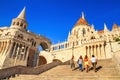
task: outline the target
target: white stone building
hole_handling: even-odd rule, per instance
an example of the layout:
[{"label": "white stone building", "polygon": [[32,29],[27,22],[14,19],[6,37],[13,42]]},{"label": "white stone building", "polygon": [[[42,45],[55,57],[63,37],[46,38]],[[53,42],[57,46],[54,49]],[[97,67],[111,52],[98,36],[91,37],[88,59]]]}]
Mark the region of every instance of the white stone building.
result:
[{"label": "white stone building", "polygon": [[11,24],[10,27],[4,27],[0,28],[0,69],[3,68],[4,68],[20,65],[31,67],[36,67],[34,66],[40,65],[39,60],[39,56],[38,47],[41,46],[43,50],[49,49],[51,44],[50,40],[45,37],[40,35],[36,35],[35,33],[31,32],[28,30],[27,29],[28,24],[26,20],[26,9],[24,8],[18,16],[18,17],[13,19]]},{"label": "white stone building", "polygon": [[68,39],[67,41],[52,45],[51,47],[51,51],[49,52],[51,52],[53,56],[54,54],[54,59],[57,59],[62,61],[63,62],[68,61],[71,57],[73,55],[75,56],[75,60],[77,60],[81,54],[82,55],[84,59],[85,54],[86,56],[87,54],[90,59],[92,54],[93,54],[99,59],[107,59],[112,57],[113,53],[114,52],[118,50],[120,50],[120,45],[118,45],[118,43],[113,40],[116,37],[120,36],[120,27],[116,24],[114,24],[111,31],[109,30],[108,29],[105,23],[104,24],[104,30],[102,30],[98,31],[94,29],[94,25],[90,25],[84,17],[84,15],[82,12],[82,17],[77,21],[75,25],[71,31],[71,33],[70,31],[68,35]]}]

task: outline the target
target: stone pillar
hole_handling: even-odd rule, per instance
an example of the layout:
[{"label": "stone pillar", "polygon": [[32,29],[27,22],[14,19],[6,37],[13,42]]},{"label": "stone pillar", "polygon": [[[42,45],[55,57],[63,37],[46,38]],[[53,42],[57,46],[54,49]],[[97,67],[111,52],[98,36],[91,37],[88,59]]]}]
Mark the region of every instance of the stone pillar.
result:
[{"label": "stone pillar", "polygon": [[1,50],[2,42],[0,42],[0,52]]},{"label": "stone pillar", "polygon": [[89,49],[90,47],[89,52],[90,50],[90,54],[89,58],[91,58],[91,53],[92,55],[91,51],[92,53],[92,47],[90,45]]},{"label": "stone pillar", "polygon": [[99,60],[100,58],[100,47],[98,43],[97,50],[97,56]]},{"label": "stone pillar", "polygon": [[101,48],[101,58],[104,59],[105,59],[105,54],[104,49],[104,45],[102,43]]},{"label": "stone pillar", "polygon": [[4,42],[2,42],[1,51],[0,49],[1,56],[3,51],[4,46]]},{"label": "stone pillar", "polygon": [[7,40],[5,49],[4,52],[3,56],[4,55],[6,54],[9,47],[8,48],[9,44],[9,40],[8,42]]},{"label": "stone pillar", "polygon": [[96,56],[98,59],[98,45],[96,45]]},{"label": "stone pillar", "polygon": [[96,48],[96,44],[94,47],[94,55],[96,56],[97,53]]},{"label": "stone pillar", "polygon": [[[20,54],[20,60],[22,60],[25,53],[25,46],[23,45],[21,45],[20,52],[19,56]],[[23,50],[24,50],[24,51],[23,52]]]},{"label": "stone pillar", "polygon": [[106,55],[105,45],[106,46],[104,43],[103,47],[104,45],[104,50],[105,58],[105,60],[107,56]]},{"label": "stone pillar", "polygon": [[26,45],[25,48],[24,60],[26,59],[28,48]]},{"label": "stone pillar", "polygon": [[9,48],[7,54],[9,54],[9,56],[11,56],[13,44],[14,44],[12,40],[10,43],[10,47]]},{"label": "stone pillar", "polygon": [[30,46],[29,48],[28,46],[27,53],[25,60],[27,60],[29,53]]},{"label": "stone pillar", "polygon": [[92,46],[93,50],[93,54],[92,55],[94,54],[95,56],[95,49],[94,45]]},{"label": "stone pillar", "polygon": [[5,41],[2,49],[2,52],[1,52],[3,56],[6,46],[6,42]]},{"label": "stone pillar", "polygon": [[88,52],[87,50],[88,54],[87,52],[89,58],[90,56],[90,49],[88,45]]},{"label": "stone pillar", "polygon": [[11,57],[13,58],[16,53],[17,45],[18,44],[15,44],[12,55]]},{"label": "stone pillar", "polygon": [[2,45],[3,47],[3,42],[1,42],[0,49],[0,53],[1,55]]},{"label": "stone pillar", "polygon": [[91,56],[93,53],[93,46],[91,46]]}]

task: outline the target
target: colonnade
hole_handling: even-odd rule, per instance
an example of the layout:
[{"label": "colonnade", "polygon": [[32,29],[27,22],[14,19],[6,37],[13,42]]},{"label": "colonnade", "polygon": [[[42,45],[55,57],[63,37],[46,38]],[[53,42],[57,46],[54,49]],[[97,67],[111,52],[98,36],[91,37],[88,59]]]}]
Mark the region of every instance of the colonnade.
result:
[{"label": "colonnade", "polygon": [[0,56],[3,56],[7,54],[10,48],[11,41],[1,41],[0,44]]},{"label": "colonnade", "polygon": [[29,52],[29,47],[24,44],[18,43],[19,42],[14,42],[12,48],[12,49],[9,56],[12,58],[19,57],[16,59],[22,60],[26,60],[27,58],[27,56]]},{"label": "colonnade", "polygon": [[6,56],[4,55],[9,54],[9,57],[15,59],[13,58],[18,57],[17,59],[22,60],[26,60],[29,52],[29,47],[24,44],[18,42],[8,41],[1,41],[0,44],[0,56]]},{"label": "colonnade", "polygon": [[86,52],[86,56],[87,54],[90,59],[93,54],[99,59],[105,59],[106,57],[105,46],[103,42],[103,44],[101,43],[102,44],[91,45],[85,46]]}]

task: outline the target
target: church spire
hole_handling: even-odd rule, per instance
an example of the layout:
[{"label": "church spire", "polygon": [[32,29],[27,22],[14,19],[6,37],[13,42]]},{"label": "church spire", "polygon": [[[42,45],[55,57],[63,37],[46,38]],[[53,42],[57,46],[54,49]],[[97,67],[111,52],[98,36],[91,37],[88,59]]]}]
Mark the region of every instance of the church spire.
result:
[{"label": "church spire", "polygon": [[104,30],[108,30],[105,22],[104,25]]},{"label": "church spire", "polygon": [[69,37],[71,35],[70,30],[68,36]]},{"label": "church spire", "polygon": [[85,19],[84,16],[84,12],[82,12],[82,18]]},{"label": "church spire", "polygon": [[24,30],[28,29],[27,28],[28,24],[26,20],[26,8],[24,7],[20,14],[19,13],[18,17],[13,19],[12,21],[11,28],[16,28]]},{"label": "church spire", "polygon": [[17,18],[19,18],[25,20],[26,20],[26,7],[24,7],[20,14],[19,14]]},{"label": "church spire", "polygon": [[104,23],[104,31],[109,31],[107,27],[106,23]]},{"label": "church spire", "polygon": [[75,26],[82,25],[88,25],[87,21],[86,21],[84,16],[84,12],[82,12],[82,15],[76,23]]},{"label": "church spire", "polygon": [[91,26],[94,30],[94,24],[93,24]]}]

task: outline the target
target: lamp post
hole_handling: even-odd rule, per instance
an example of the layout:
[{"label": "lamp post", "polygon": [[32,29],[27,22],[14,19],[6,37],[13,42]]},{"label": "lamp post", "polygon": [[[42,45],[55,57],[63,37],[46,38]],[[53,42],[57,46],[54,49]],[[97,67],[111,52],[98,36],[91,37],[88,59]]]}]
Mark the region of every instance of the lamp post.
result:
[{"label": "lamp post", "polygon": [[109,40],[111,51],[112,52],[113,52],[111,42],[111,40]]},{"label": "lamp post", "polygon": [[74,41],[72,44],[72,56],[74,56]]},{"label": "lamp post", "polygon": [[16,55],[14,63],[14,67],[16,65],[17,59],[20,51],[20,54],[24,54],[24,47],[20,48],[18,45]]}]

